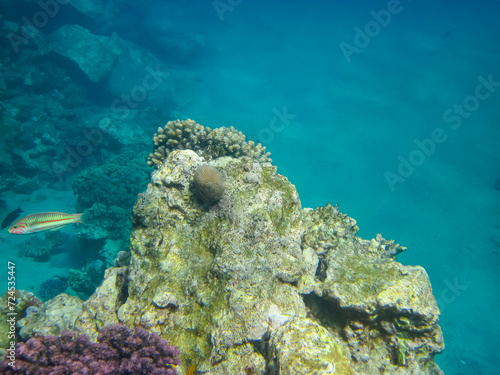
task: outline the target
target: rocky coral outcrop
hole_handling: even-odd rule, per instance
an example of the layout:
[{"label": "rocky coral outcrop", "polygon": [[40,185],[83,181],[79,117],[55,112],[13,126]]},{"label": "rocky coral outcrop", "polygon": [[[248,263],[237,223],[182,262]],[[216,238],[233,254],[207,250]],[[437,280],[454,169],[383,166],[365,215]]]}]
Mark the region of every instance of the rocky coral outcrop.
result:
[{"label": "rocky coral outcrop", "polygon": [[348,353],[339,339],[332,336],[326,328],[309,319],[298,318],[286,323],[272,333],[269,348],[269,356],[272,360],[269,366],[270,372],[285,375],[318,374],[354,374],[348,360]]},{"label": "rocky coral outcrop", "polygon": [[128,270],[125,266],[121,268],[111,268],[106,271],[105,278],[102,284],[88,300],[84,302],[80,298],[63,293],[46,302],[30,315],[24,317],[18,321],[19,335],[24,341],[32,336],[58,335],[67,330],[87,334],[95,342],[99,331],[103,327],[110,324],[118,323],[116,312],[126,299],[128,280],[127,281]]},{"label": "rocky coral outcrop", "polygon": [[[118,321],[130,327],[139,326],[158,333],[180,348],[187,363],[196,363],[197,370],[210,374],[409,374],[442,374],[433,357],[444,348],[439,322],[439,312],[426,272],[420,267],[403,266],[394,259],[404,248],[379,236],[369,241],[358,238],[356,222],[331,205],[315,209],[303,209],[294,186],[269,163],[261,163],[250,157],[213,157],[209,160],[190,150],[174,150],[154,173],[146,192],[140,194],[134,209],[130,266],[119,269],[108,269],[104,283],[87,302],[80,302],[80,312],[73,316],[73,329],[95,338],[102,325]],[[218,169],[224,177],[226,190],[223,198],[208,207],[197,195],[193,180],[196,169],[206,163]],[[26,321],[22,331],[24,338],[49,326],[44,315],[39,314]]]},{"label": "rocky coral outcrop", "polygon": [[86,29],[78,25],[64,25],[49,36],[49,49],[75,63],[88,78],[91,82],[98,82],[110,73],[121,51],[116,41],[105,36],[92,34]]}]

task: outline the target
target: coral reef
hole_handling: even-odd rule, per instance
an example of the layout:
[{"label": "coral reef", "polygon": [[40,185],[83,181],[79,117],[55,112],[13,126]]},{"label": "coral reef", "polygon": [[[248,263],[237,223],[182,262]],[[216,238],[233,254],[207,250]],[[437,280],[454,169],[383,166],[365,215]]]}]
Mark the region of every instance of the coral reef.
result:
[{"label": "coral reef", "polygon": [[208,160],[224,156],[230,156],[234,157],[247,156],[252,158],[262,163],[271,162],[270,154],[260,143],[256,145],[253,141],[246,142],[244,133],[238,131],[233,127],[228,128],[224,127],[213,129],[201,125],[192,120],[183,120],[169,121],[164,128],[158,128],[158,132],[153,136],[154,146],[153,153],[149,154],[148,165],[159,167],[172,151],[188,149],[195,151],[201,156]]},{"label": "coral reef", "polygon": [[[192,92],[199,78],[182,67],[175,68],[170,62],[176,59],[169,51],[164,58],[156,56],[145,48],[119,36],[115,23],[124,21],[119,15],[121,7],[132,6],[144,11],[143,2],[138,5],[122,0],[106,3],[96,0],[68,2],[45,7],[32,0],[1,1],[0,10],[0,126],[3,136],[0,140],[0,191],[8,190],[29,195],[44,185],[58,190],[66,189],[66,177],[71,178],[81,170],[103,162],[124,146],[147,144],[153,123],[164,123],[170,116],[169,110],[178,110],[192,100]],[[209,43],[202,42],[204,37],[194,31],[189,33],[171,33],[176,27],[168,26],[168,36],[176,39],[164,39],[164,34],[154,36],[164,45],[168,43],[180,54],[186,51],[197,56],[196,61],[201,61],[198,51]],[[47,26],[33,27],[33,15],[46,18]],[[146,126],[137,126],[146,116],[148,121]]]},{"label": "coral reef", "polygon": [[137,153],[135,150],[127,149],[117,155],[109,159],[105,164],[85,169],[74,179],[73,186],[73,191],[77,197],[76,210],[80,212],[91,207],[96,204],[102,204],[107,207],[117,206],[126,209],[132,208],[138,193],[144,189],[149,179],[149,172],[148,168],[144,166],[145,153]]},{"label": "coral reef", "polygon": [[[144,189],[149,179],[149,169],[144,163],[146,153],[138,153],[131,149],[125,149],[122,153],[110,159],[102,165],[85,169],[73,180],[73,190],[77,198],[75,209],[79,212],[83,212],[85,225],[75,229],[78,236],[82,241],[89,240],[102,247],[98,250],[103,261],[109,266],[113,265],[118,252],[128,249],[128,245],[131,228],[131,212],[138,193]],[[102,245],[98,240],[104,240]]]},{"label": "coral reef", "polygon": [[223,197],[225,191],[224,180],[223,176],[216,168],[212,166],[207,164],[203,164],[198,167],[195,171],[194,176],[194,182],[199,192],[203,199],[210,203],[215,202],[219,200]]},{"label": "coral reef", "polygon": [[[85,302],[63,294],[44,304],[38,312],[22,320],[21,337],[61,332],[71,320],[72,330],[96,337],[100,326],[120,322],[130,327],[139,326],[159,334],[180,348],[190,363],[196,363],[196,370],[213,374],[270,373],[294,374],[303,372],[341,374],[375,373],[403,375],[409,373],[442,374],[433,357],[444,348],[439,322],[439,310],[426,273],[421,267],[403,266],[394,259],[405,248],[380,236],[368,241],[357,237],[357,222],[330,205],[315,209],[302,209],[296,188],[269,163],[260,163],[248,156],[212,158],[209,163],[225,176],[226,197],[206,208],[193,195],[195,169],[208,162],[192,150],[174,150],[153,175],[146,191],[139,196],[133,212],[131,242],[132,258],[128,267],[107,269],[102,286]],[[307,361],[300,361],[297,353],[301,353]]]},{"label": "coral reef", "polygon": [[[4,101],[0,106],[0,117],[4,126],[9,128],[0,127],[10,136],[0,139],[0,147],[4,152],[2,167],[6,173],[0,184],[0,190],[9,189],[19,193],[30,194],[46,183],[53,184],[60,181],[53,167],[54,163],[66,163],[68,143],[78,143],[82,136],[74,133],[75,118],[70,115],[71,111],[64,107],[60,99],[54,95],[37,95],[30,93]],[[43,70],[36,73],[44,77]]]},{"label": "coral reef", "polygon": [[42,240],[38,237],[33,237],[25,241],[19,250],[18,255],[24,257],[30,257],[38,261],[47,261],[50,257],[50,255],[54,253],[56,248],[62,245],[66,242],[69,237],[68,233],[60,232],[45,232],[44,235],[44,239]]},{"label": "coral reef", "polygon": [[162,339],[155,333],[151,333],[141,328],[136,328],[134,333],[125,326],[115,324],[103,328],[97,338],[98,343],[92,343],[86,335],[77,336],[73,333],[68,331],[63,332],[60,337],[56,336],[46,336],[31,338],[25,343],[18,344],[16,352],[15,370],[5,362],[0,363],[0,370],[4,374],[25,374],[29,375],[58,374],[131,374],[174,375],[178,372],[174,369],[180,364],[178,348],[168,345],[167,341]]},{"label": "coral reef", "polygon": [[48,300],[66,291],[68,285],[63,279],[59,278],[52,278],[46,280],[40,285],[38,295],[44,300]]}]

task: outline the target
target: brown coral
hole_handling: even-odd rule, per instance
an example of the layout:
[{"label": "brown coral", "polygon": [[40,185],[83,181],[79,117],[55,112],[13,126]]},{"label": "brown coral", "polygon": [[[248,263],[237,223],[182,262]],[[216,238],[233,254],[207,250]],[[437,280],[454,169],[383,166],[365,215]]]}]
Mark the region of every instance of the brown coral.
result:
[{"label": "brown coral", "polygon": [[214,167],[210,165],[206,164],[201,164],[196,170],[194,176],[194,183],[203,199],[211,203],[215,202],[219,200],[223,197],[225,190],[224,179],[221,173]]}]

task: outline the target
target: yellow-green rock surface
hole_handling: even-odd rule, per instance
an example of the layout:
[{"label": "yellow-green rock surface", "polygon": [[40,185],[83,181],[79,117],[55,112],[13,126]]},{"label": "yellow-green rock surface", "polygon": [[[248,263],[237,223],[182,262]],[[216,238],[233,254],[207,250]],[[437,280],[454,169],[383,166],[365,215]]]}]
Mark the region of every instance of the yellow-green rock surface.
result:
[{"label": "yellow-green rock surface", "polygon": [[[403,266],[394,259],[404,248],[379,236],[369,241],[356,236],[356,222],[330,205],[315,209],[302,209],[296,188],[269,163],[261,163],[249,157],[225,157],[207,160],[190,150],[171,151],[165,162],[154,173],[146,192],[139,195],[132,218],[131,261],[128,267],[108,269],[103,285],[88,301],[77,303],[70,297],[62,295],[44,304],[41,309],[46,315],[34,314],[23,322],[23,337],[36,333],[54,332],[54,321],[95,338],[102,326],[119,321],[131,327],[140,326],[159,333],[181,349],[183,363],[180,373],[186,373],[190,364],[196,364],[196,370],[206,374],[418,374],[441,374],[433,356],[444,348],[439,322],[439,311],[424,268]],[[196,168],[207,163],[218,169],[224,178],[225,188],[223,198],[209,204],[198,195],[193,179]],[[62,299],[70,299],[72,303],[71,322],[53,317]],[[51,316],[51,324],[45,316]]]}]

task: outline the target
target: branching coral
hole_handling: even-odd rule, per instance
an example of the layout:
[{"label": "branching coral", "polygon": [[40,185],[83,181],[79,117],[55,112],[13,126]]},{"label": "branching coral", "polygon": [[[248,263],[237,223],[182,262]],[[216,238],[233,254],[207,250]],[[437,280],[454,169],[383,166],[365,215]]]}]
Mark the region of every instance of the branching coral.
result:
[{"label": "branching coral", "polygon": [[100,203],[108,207],[115,206],[131,210],[139,192],[141,192],[147,185],[149,179],[147,167],[143,165],[143,158],[147,155],[131,150],[127,150],[112,158],[102,165],[85,169],[73,180],[73,190],[77,197],[76,210],[80,212],[91,207],[96,203]]},{"label": "branching coral", "polygon": [[52,278],[46,280],[40,285],[39,290],[39,296],[44,300],[48,300],[66,291],[67,286],[68,286],[66,282],[60,278]]},{"label": "branching coral", "polygon": [[149,155],[148,162],[149,166],[160,166],[172,151],[177,150],[191,149],[208,160],[224,156],[230,156],[234,157],[247,156],[252,158],[262,163],[271,162],[270,154],[260,143],[256,145],[253,141],[246,141],[245,135],[233,127],[228,128],[224,127],[213,129],[201,125],[192,120],[181,120],[171,121],[166,124],[164,128],[159,127],[153,138],[154,144],[154,151]]},{"label": "branching coral", "polygon": [[98,343],[91,343],[86,335],[76,336],[73,332],[66,331],[60,336],[46,336],[30,338],[27,342],[18,344],[16,351],[15,369],[9,366],[7,362],[0,362],[0,372],[4,374],[26,374],[30,375],[61,374],[106,374],[110,375],[131,374],[176,375],[175,368],[180,364],[179,351],[176,347],[170,346],[166,340],[162,339],[155,333],[151,333],[141,328],[136,328],[135,333],[130,329],[122,325],[114,324],[102,329],[97,338]]}]

